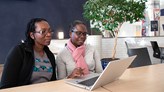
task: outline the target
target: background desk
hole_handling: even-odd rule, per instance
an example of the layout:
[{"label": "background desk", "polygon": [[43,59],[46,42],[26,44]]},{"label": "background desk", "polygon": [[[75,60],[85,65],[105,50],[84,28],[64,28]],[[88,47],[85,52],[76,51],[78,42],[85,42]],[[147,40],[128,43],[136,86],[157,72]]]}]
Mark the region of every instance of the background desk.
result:
[{"label": "background desk", "polygon": [[158,65],[153,65],[147,66],[136,68],[126,70],[124,74],[121,76],[119,80],[111,83],[105,86],[103,86],[107,89],[112,91],[113,92],[164,92],[164,64],[156,64]]}]

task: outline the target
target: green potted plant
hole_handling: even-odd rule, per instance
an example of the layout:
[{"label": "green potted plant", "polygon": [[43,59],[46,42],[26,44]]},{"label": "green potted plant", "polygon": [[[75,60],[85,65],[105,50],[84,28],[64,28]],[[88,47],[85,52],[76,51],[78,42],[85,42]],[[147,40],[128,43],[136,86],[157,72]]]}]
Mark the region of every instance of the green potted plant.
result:
[{"label": "green potted plant", "polygon": [[118,33],[120,29],[120,28],[124,22],[128,22],[133,23],[142,19],[144,19],[144,15],[145,5],[146,0],[88,0],[83,6],[84,11],[83,14],[85,19],[89,21],[92,25],[91,27],[99,29],[99,31],[106,30],[108,30],[113,37],[115,37],[115,41],[113,50],[112,55],[112,59],[115,59],[116,50],[117,42]]}]

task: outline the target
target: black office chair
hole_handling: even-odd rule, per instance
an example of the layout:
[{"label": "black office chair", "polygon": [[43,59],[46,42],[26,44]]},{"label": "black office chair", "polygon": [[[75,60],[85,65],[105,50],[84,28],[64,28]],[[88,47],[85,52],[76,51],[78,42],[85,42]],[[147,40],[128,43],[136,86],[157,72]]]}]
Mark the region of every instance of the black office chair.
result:
[{"label": "black office chair", "polygon": [[150,41],[153,49],[153,57],[160,59],[161,59],[161,64],[164,59],[164,55],[162,54],[157,42],[158,41]]},{"label": "black office chair", "polygon": [[127,49],[127,55],[129,52],[128,51],[129,47],[127,42],[125,40],[125,44]]},{"label": "black office chair", "polygon": [[128,56],[130,56],[137,55],[137,56],[129,67],[130,68],[138,67],[142,66],[151,65],[152,64],[150,58],[148,51],[146,47],[142,48],[138,48],[130,49],[126,49],[128,50],[128,54],[127,52]]}]

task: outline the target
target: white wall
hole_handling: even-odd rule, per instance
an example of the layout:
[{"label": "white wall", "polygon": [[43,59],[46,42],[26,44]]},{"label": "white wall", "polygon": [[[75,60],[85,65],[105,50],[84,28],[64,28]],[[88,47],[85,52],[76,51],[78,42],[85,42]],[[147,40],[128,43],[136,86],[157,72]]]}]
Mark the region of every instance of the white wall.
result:
[{"label": "white wall", "polygon": [[[131,43],[131,47],[133,48],[140,47],[147,47],[149,52],[150,57],[153,64],[160,63],[160,60],[159,59],[155,59],[153,56],[153,53],[152,48],[150,42],[151,41],[156,40],[154,41],[158,41],[159,46],[164,46],[164,42],[163,41],[164,37],[140,37],[136,38],[132,37],[134,38],[130,37],[132,38],[118,38],[117,49],[116,53],[116,57],[121,58],[123,58],[128,57],[127,52],[126,46],[125,45],[125,41],[129,41],[127,42]],[[114,38],[106,38],[102,39],[102,47],[101,45],[102,49],[101,47],[102,58],[107,58],[112,56],[112,51],[114,44]],[[69,40],[67,39],[63,40],[52,40],[52,41],[49,47],[50,47],[50,50],[55,54],[59,52],[63,47],[64,47],[65,43]]]},{"label": "white wall", "polygon": [[163,9],[164,9],[164,0],[160,0],[160,8]]},{"label": "white wall", "polygon": [[160,36],[164,36],[164,31],[162,25],[164,25],[164,16],[161,16],[160,19]]},{"label": "white wall", "polygon": [[[119,33],[119,37],[125,37],[132,36],[136,36],[136,30],[137,30],[135,26],[136,25],[131,24],[127,22],[123,23],[123,24],[120,29]],[[140,31],[141,31],[141,30],[140,29]]]}]

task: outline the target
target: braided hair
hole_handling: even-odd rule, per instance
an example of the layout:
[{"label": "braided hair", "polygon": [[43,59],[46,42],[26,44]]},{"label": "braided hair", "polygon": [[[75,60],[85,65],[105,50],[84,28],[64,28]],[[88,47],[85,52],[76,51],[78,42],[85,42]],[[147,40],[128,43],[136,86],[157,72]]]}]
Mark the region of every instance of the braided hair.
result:
[{"label": "braided hair", "polygon": [[31,32],[35,32],[35,28],[36,28],[35,24],[38,22],[45,21],[47,22],[47,20],[43,18],[34,18],[32,19],[28,22],[27,27],[25,34],[26,38],[26,42],[29,44],[34,45],[34,40],[31,38],[30,33]]}]

